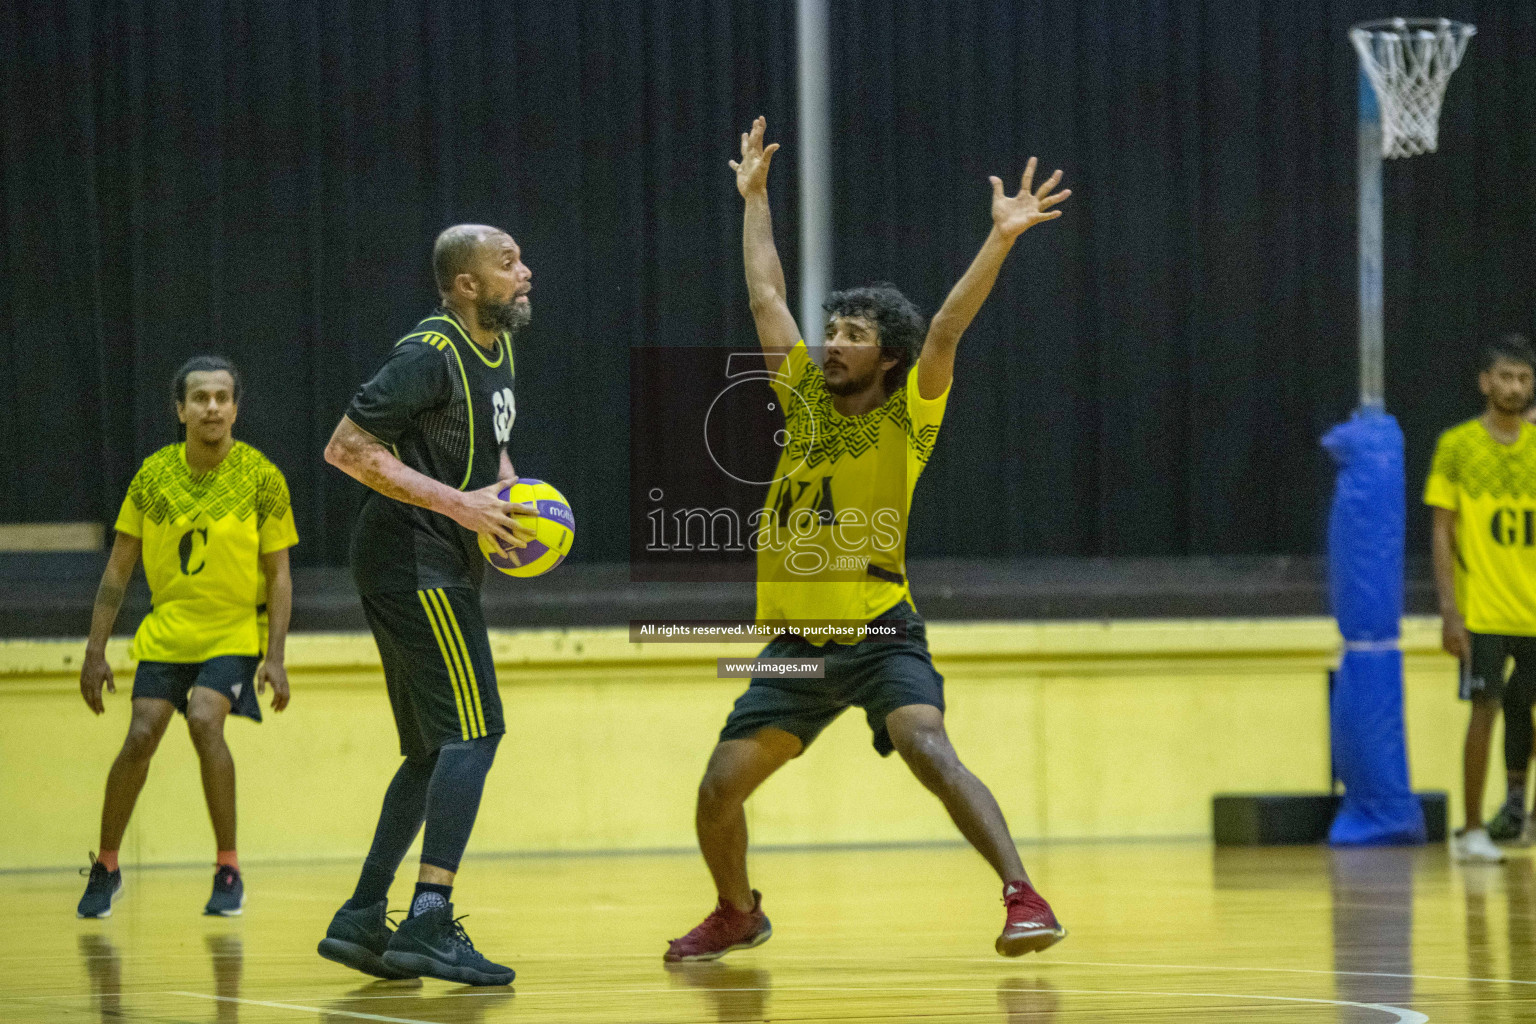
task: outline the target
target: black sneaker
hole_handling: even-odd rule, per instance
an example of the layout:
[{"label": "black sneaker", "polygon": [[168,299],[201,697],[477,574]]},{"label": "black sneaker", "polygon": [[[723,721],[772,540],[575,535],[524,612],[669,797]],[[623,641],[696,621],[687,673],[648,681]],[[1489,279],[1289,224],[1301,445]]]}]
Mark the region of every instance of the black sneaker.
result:
[{"label": "black sneaker", "polygon": [[1525,815],[1522,809],[1505,803],[1486,827],[1490,839],[1500,842],[1508,842],[1520,839],[1525,825]]},{"label": "black sneaker", "polygon": [[219,865],[215,874],[212,893],[204,911],[206,916],[241,916],[245,903],[245,894],[240,873],[237,869],[224,865]]},{"label": "black sneaker", "polygon": [[[106,918],[111,916],[114,904],[121,895],[123,887],[121,870],[108,871],[92,854],[92,863],[88,871],[88,880],[86,890],[77,907],[77,918]],[[82,869],[81,874],[87,874],[87,869]]]},{"label": "black sneaker", "polygon": [[346,904],[334,915],[324,939],[319,943],[318,952],[322,957],[370,975],[389,980],[412,978],[418,975],[388,967],[382,959],[393,934],[386,913],[386,900],[368,907],[351,910]]},{"label": "black sneaker", "polygon": [[382,958],[384,964],[394,970],[470,985],[486,986],[511,984],[516,974],[513,969],[493,963],[475,950],[464,929],[453,916],[451,902],[406,919],[394,933]]}]

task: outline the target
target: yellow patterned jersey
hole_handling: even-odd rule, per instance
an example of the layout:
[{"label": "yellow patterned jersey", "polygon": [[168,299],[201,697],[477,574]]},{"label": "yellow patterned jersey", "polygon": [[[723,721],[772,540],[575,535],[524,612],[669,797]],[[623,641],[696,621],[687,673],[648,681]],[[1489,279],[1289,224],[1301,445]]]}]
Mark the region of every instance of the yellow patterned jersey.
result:
[{"label": "yellow patterned jersey", "polygon": [[792,349],[771,381],[784,413],[783,447],[765,507],[757,515],[757,614],[759,621],[790,619],[817,622],[866,623],[910,596],[905,567],[907,524],[914,487],[933,450],[950,391],[931,401],[920,398],[915,364],[904,382],[881,406],[863,415],[846,417],[835,411],[821,371],[802,340]]},{"label": "yellow patterned jersey", "polygon": [[139,626],[133,644],[133,657],[144,661],[199,662],[222,655],[260,655],[263,651],[257,611],[265,605],[265,582],[258,555],[291,547],[298,542],[287,485],[280,471],[255,448],[237,441],[219,465],[195,478],[186,463],[184,443],[166,446],[146,459],[132,481],[114,528],[142,540],[142,558],[154,606]]},{"label": "yellow patterned jersey", "polygon": [[1536,427],[1522,421],[1517,441],[1507,446],[1494,438],[1476,418],[1445,431],[1438,441],[1425,491],[1426,504],[1457,512],[1458,601],[1468,629],[1472,632],[1503,635],[1536,636]]}]

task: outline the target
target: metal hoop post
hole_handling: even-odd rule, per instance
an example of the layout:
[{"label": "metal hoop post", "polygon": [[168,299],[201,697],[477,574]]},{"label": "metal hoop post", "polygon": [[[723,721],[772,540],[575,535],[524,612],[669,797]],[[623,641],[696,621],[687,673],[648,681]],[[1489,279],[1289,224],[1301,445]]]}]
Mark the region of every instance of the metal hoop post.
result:
[{"label": "metal hoop post", "polygon": [[1360,403],[1362,409],[1384,410],[1383,256],[1383,168],[1381,112],[1374,88],[1362,69],[1358,77],[1358,212]]}]

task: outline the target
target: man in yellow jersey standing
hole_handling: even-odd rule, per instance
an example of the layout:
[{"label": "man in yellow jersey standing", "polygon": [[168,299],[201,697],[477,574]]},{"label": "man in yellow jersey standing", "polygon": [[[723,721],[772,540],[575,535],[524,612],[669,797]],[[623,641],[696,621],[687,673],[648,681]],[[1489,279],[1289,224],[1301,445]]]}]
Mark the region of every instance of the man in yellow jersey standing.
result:
[{"label": "man in yellow jersey standing", "polygon": [[[1464,747],[1465,824],[1452,839],[1454,856],[1463,861],[1500,861],[1504,856],[1491,840],[1519,838],[1526,820],[1525,791],[1533,742],[1532,705],[1536,698],[1536,428],[1522,416],[1532,399],[1536,353],[1522,335],[1506,335],[1487,348],[1477,383],[1487,402],[1482,415],[1445,431],[1438,440],[1423,500],[1433,508],[1432,552],[1445,650],[1460,660],[1460,697],[1473,705]],[[1482,804],[1492,726],[1502,704],[1505,718],[1506,803],[1485,829]],[[1506,664],[1512,659],[1515,665],[1506,680]]]},{"label": "man in yellow jersey standing", "polygon": [[[531,320],[531,273],[511,235],[492,226],[465,224],[443,230],[433,248],[433,269],[442,305],[396,344],[376,374],[358,390],[325,450],[327,460],[368,487],[350,550],[354,580],[378,648],[404,759],[387,789],[374,838],[352,897],[336,912],[318,951],[323,957],[380,978],[431,977],[472,985],[506,985],[515,972],[480,955],[451,911],[454,880],[476,818],[485,782],[505,727],[479,591],[486,565],[477,537],[486,534],[504,544],[522,548],[533,532],[510,517],[538,512],[500,499],[499,490],[516,478],[506,447],[516,417],[513,338]],[[424,824],[425,830],[418,879],[405,921],[393,932],[386,921],[387,896],[397,868]]]},{"label": "man in yellow jersey standing", "polygon": [[741,159],[731,162],[744,203],[744,258],[752,313],[785,418],[785,445],[760,523],[757,574],[757,619],[828,630],[855,627],[855,636],[823,643],[788,630],[768,645],[760,659],[822,659],[824,678],[754,677],[728,718],[699,787],[696,820],[699,843],[719,895],[715,909],[688,934],[671,942],[663,958],[669,962],[707,960],[767,941],[772,929],[747,875],[745,801],[760,784],[809,745],[848,706],[863,708],[881,756],[897,750],[918,779],[939,798],[962,834],[985,857],[1003,881],[1006,923],[995,948],[1007,956],[1047,948],[1065,935],[1049,906],[1030,884],[999,807],[987,787],[960,762],[945,732],[942,680],[929,658],[923,621],[912,607],[903,558],[912,489],[933,448],[948,398],[958,341],[986,299],[1013,244],[1025,229],[1058,216],[1060,171],[1034,190],[1035,159],[1030,158],[1018,195],[1008,196],[1000,179],[992,178],[992,229],[974,260],[925,330],[918,309],[892,285],[876,285],[832,294],[827,303],[823,366],[813,362],[787,304],[786,284],[772,235],[766,179],[775,144],[764,147],[765,120],[759,117],[741,141]]},{"label": "man in yellow jersey standing", "polygon": [[145,460],[133,479],[115,526],[117,536],[97,594],[80,680],[82,697],[95,714],[104,713],[102,689],[115,693],[115,682],[104,651],[136,562],[142,557],[154,607],[135,633],[132,655],[137,659],[129,732],[108,776],[97,854],[76,913],[81,917],[108,917],[124,887],[118,858],[121,841],[161,737],[177,710],[185,716],[198,757],[217,849],[213,890],[205,914],[239,916],[246,900],[236,849],[235,769],[222,730],[230,712],[261,721],[257,694],[272,686],[272,710],[281,711],[290,699],[283,657],[292,601],[288,551],[297,541],[288,488],[280,471],[257,450],[231,437],[242,389],[237,369],[221,357],[197,356],[185,363],[172,381],[177,418],[186,426],[186,441],[163,448]]}]

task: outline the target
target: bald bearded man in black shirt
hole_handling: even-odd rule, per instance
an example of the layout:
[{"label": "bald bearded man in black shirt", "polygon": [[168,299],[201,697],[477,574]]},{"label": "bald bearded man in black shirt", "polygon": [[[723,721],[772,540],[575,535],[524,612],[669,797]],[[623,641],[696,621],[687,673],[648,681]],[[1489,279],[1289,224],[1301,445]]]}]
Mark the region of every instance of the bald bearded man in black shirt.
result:
[{"label": "bald bearded man in black shirt", "polygon": [[[335,916],[319,950],[322,956],[381,978],[426,976],[472,985],[508,985],[515,973],[478,953],[452,914],[451,890],[504,725],[479,592],[485,565],[477,539],[485,534],[508,546],[523,547],[531,532],[510,517],[537,513],[501,500],[499,490],[516,479],[506,446],[515,417],[513,336],[529,323],[531,276],[516,242],[505,231],[481,225],[457,225],[438,236],[432,259],[442,305],[396,344],[375,376],[360,388],[326,448],[326,460],[369,487],[352,542],[352,570],[382,661],[404,760],[387,790],[375,836],[356,890]],[[407,919],[393,932],[385,918],[388,892],[397,867],[425,822],[419,878]]]}]

